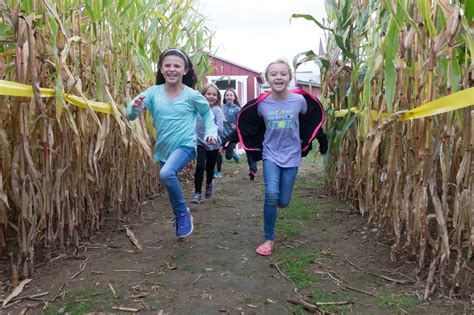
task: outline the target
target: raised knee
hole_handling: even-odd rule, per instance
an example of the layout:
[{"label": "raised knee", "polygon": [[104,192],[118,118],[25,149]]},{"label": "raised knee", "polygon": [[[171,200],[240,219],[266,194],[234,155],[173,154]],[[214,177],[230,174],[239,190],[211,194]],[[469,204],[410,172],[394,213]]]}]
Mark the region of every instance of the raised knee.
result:
[{"label": "raised knee", "polygon": [[267,203],[276,204],[278,203],[278,193],[274,193],[270,192],[265,194],[265,200]]},{"label": "raised knee", "polygon": [[165,170],[161,169],[159,175],[160,181],[164,184],[168,183],[173,177],[174,175],[172,173]]},{"label": "raised knee", "polygon": [[288,207],[289,203],[284,203],[282,204],[278,204],[279,209],[280,208],[284,208]]}]

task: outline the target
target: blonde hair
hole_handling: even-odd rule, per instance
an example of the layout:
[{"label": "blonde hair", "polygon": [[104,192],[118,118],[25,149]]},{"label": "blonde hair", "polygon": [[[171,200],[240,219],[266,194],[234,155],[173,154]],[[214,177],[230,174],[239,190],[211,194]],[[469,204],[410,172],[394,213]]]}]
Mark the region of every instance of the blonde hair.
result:
[{"label": "blonde hair", "polygon": [[207,83],[209,84],[204,85],[203,90],[202,88],[201,93],[204,97],[208,89],[212,87],[213,88],[215,88],[217,92],[217,100],[216,105],[220,107],[221,107],[222,99],[222,97],[219,89],[216,84],[211,83]]},{"label": "blonde hair", "polygon": [[268,71],[270,66],[274,64],[283,64],[287,66],[288,68],[289,75],[289,79],[291,80],[293,76],[291,68],[287,60],[281,58],[274,61],[269,64],[268,65],[265,70],[265,78],[268,79]]}]

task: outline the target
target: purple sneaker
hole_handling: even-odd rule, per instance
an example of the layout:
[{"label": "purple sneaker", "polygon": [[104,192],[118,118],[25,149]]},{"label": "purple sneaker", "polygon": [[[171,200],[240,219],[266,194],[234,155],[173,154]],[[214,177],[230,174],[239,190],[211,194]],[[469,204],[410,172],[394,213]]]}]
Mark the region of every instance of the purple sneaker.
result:
[{"label": "purple sneaker", "polygon": [[194,194],[191,201],[192,203],[199,204],[201,200],[201,193],[194,193]]},{"label": "purple sneaker", "polygon": [[185,213],[179,214],[176,218],[176,234],[179,239],[185,238],[186,237],[190,235],[193,231],[193,218],[190,212],[189,208],[188,207]]},{"label": "purple sneaker", "polygon": [[205,198],[208,199],[212,197],[213,193],[213,183],[212,183],[208,185],[206,185]]}]

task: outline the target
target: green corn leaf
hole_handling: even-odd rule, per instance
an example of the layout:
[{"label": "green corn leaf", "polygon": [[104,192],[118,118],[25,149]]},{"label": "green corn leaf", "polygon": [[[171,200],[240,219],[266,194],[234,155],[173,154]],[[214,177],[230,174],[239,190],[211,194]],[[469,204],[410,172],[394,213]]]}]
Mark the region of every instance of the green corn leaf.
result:
[{"label": "green corn leaf", "polygon": [[387,107],[391,113],[393,104],[396,88],[397,74],[395,66],[393,60],[386,59],[385,62],[384,68],[385,80],[385,95],[386,97]]},{"label": "green corn leaf", "polygon": [[[318,56],[312,51],[314,50],[310,50],[308,51],[299,53],[293,57],[293,68],[296,70],[300,65],[308,61],[312,60],[316,60]],[[304,58],[300,60],[300,57],[304,57]]]},{"label": "green corn leaf", "polygon": [[341,18],[342,18],[342,20],[339,24],[341,29],[346,29],[347,27],[351,22],[351,11],[350,9],[353,2],[352,0],[344,0]]},{"label": "green corn leaf", "polygon": [[140,65],[144,71],[149,80],[153,80],[154,76],[154,74],[150,60],[145,56],[140,53],[138,53],[136,57],[138,58],[138,61]]},{"label": "green corn leaf", "polygon": [[4,24],[0,24],[0,39],[6,39],[7,35],[7,34],[11,34],[12,27],[9,25]]},{"label": "green corn leaf", "polygon": [[418,8],[423,17],[424,22],[425,26],[428,30],[429,37],[433,38],[437,33],[436,29],[433,22],[431,18],[431,1],[427,0],[417,0],[418,6]]},{"label": "green corn leaf", "polygon": [[405,21],[409,23],[411,27],[415,29],[415,30],[419,29],[417,24],[412,18],[409,13],[407,9],[407,0],[398,0],[397,3],[397,13],[398,19],[402,21],[402,25],[401,26],[403,27]]},{"label": "green corn leaf", "polygon": [[91,6],[89,1],[85,1],[84,5],[87,13],[91,19],[92,22],[96,22],[97,20],[97,16],[96,18],[95,12]]},{"label": "green corn leaf", "polygon": [[339,11],[335,1],[333,0],[326,0],[325,2],[326,12],[327,12],[329,17],[331,18],[338,15],[338,11]]},{"label": "green corn leaf", "polygon": [[294,14],[290,17],[295,18],[304,18],[304,19],[312,21],[317,24],[320,28],[331,31],[334,35],[335,37],[336,43],[346,57],[354,61],[357,59],[356,55],[351,52],[349,48],[345,45],[343,36],[340,35],[335,33],[334,29],[325,26],[310,15],[302,14]]},{"label": "green corn leaf", "polygon": [[466,18],[468,22],[472,22],[474,19],[474,0],[464,0],[464,13]]},{"label": "green corn leaf", "polygon": [[313,17],[313,16],[305,14],[292,14],[291,17],[294,18],[303,18],[307,20],[312,21],[318,25],[321,29],[333,31],[333,29],[325,26],[320,22]]},{"label": "green corn leaf", "polygon": [[383,2],[385,6],[389,11],[391,13],[391,17],[393,20],[397,25],[398,29],[401,29],[403,24],[403,22],[397,14],[397,13],[393,5],[393,1],[391,0],[383,0]]},{"label": "green corn leaf", "polygon": [[347,132],[351,126],[353,126],[357,119],[357,115],[351,114],[353,115],[346,115],[343,119],[343,123],[336,135],[335,142],[336,145],[338,149],[342,147],[343,140]]},{"label": "green corn leaf", "polygon": [[91,1],[93,2],[93,6],[94,16],[96,18],[95,22],[96,21],[100,20],[102,10],[102,6],[101,5],[102,1],[98,0],[94,0],[96,1]]},{"label": "green corn leaf", "polygon": [[457,54],[453,54],[451,61],[451,90],[453,93],[459,90],[459,85],[461,78],[461,69]]},{"label": "green corn leaf", "polygon": [[[471,59],[471,64],[474,64],[474,42],[474,38],[471,36],[465,36],[464,38],[466,41],[466,45],[469,51],[470,51]],[[468,23],[466,19],[463,18],[462,21],[462,25],[466,33],[469,33],[470,31],[469,23]]]}]

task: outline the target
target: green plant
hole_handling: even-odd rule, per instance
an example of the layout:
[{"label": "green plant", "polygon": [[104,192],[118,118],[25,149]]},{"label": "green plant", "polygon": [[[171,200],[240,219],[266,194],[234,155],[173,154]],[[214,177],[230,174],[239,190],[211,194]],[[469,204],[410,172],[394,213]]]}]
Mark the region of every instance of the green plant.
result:
[{"label": "green plant", "polygon": [[113,299],[111,295],[110,291],[104,290],[100,290],[94,293],[90,291],[85,289],[80,289],[82,290],[73,291],[68,294],[63,302],[64,303],[56,303],[46,311],[46,314],[57,314],[59,310],[64,310],[64,312],[74,315],[94,312],[107,311],[107,306]]},{"label": "green plant", "polygon": [[407,295],[402,294],[398,295],[394,294],[389,294],[391,295],[385,295],[378,298],[376,303],[380,307],[387,307],[397,309],[409,309],[415,306],[421,302],[416,298],[407,296]]}]

